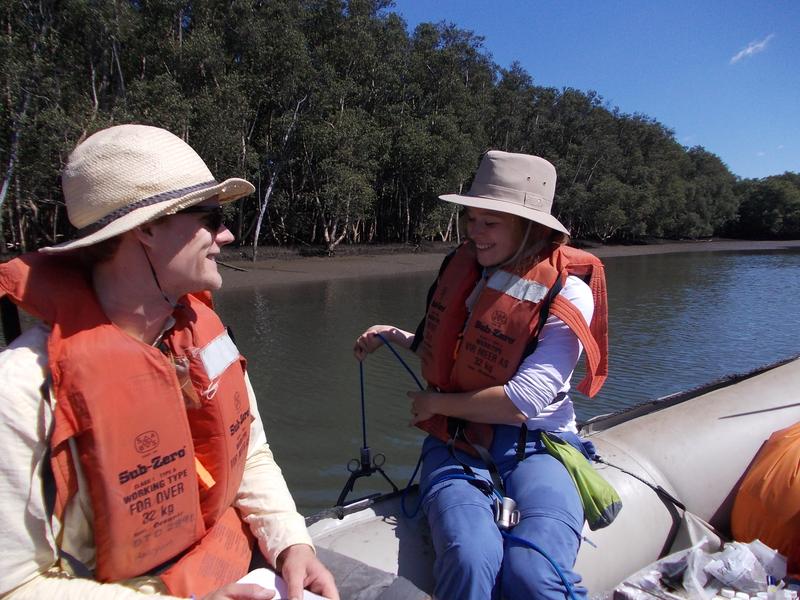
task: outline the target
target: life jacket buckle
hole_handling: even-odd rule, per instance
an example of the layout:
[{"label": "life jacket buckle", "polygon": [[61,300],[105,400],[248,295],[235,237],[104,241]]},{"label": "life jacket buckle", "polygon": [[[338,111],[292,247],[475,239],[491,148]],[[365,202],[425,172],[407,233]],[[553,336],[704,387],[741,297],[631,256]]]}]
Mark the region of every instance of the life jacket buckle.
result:
[{"label": "life jacket buckle", "polygon": [[504,530],[510,530],[519,523],[520,518],[520,514],[516,507],[516,501],[509,497],[503,497],[502,500],[495,498],[493,509],[495,521],[499,529]]}]

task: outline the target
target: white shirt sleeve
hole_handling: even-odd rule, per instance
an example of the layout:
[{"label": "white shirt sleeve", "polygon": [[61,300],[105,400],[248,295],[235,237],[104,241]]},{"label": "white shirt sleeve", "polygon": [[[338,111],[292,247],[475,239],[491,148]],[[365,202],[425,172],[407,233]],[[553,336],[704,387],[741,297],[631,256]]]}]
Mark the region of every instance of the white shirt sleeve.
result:
[{"label": "white shirt sleeve", "polygon": [[275,565],[276,558],[286,548],[295,544],[306,544],[314,547],[306,529],[304,517],[297,512],[296,506],[280,469],[274,459],[268,444],[252,387],[248,378],[247,383],[251,412],[254,418],[251,426],[249,450],[242,481],[235,504],[257,539],[262,552],[272,565]]},{"label": "white shirt sleeve", "polygon": [[0,529],[3,533],[3,550],[0,554],[0,594],[7,592],[56,562],[56,555],[45,507],[41,478],[41,468],[47,452],[46,432],[49,425],[49,412],[42,399],[41,388],[45,380],[47,331],[38,327],[28,331],[0,354],[0,445],[3,449],[4,458],[0,463]]},{"label": "white shirt sleeve", "polygon": [[[556,397],[559,393],[566,393],[570,387],[570,378],[583,348],[574,332],[562,321],[556,317],[550,315],[542,328],[536,350],[524,360],[513,377],[504,387],[506,393],[518,410],[530,419],[540,414]],[[589,324],[593,315],[594,305],[590,287],[578,277],[569,276],[560,294],[575,305]]]}]

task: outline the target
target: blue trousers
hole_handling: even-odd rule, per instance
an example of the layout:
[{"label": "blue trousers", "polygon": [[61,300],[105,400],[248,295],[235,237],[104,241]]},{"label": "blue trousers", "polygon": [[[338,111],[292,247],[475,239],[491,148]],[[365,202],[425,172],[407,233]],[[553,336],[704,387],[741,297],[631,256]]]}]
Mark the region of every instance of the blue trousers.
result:
[{"label": "blue trousers", "polygon": [[[549,561],[536,551],[503,538],[494,520],[491,499],[474,485],[462,479],[447,479],[433,484],[423,499],[422,508],[427,517],[436,554],[435,570],[436,582],[434,597],[438,600],[563,599],[567,593],[561,579]],[[520,428],[498,424],[490,451],[505,485],[506,495],[514,499],[520,512],[520,523],[510,531],[516,536],[528,540],[544,550],[559,566],[572,585],[577,598],[586,598],[586,589],[577,586],[581,578],[572,571],[580,544],[584,517],[582,505],[574,484],[563,465],[544,450],[536,431],[529,433],[524,460],[518,461],[515,453]],[[465,471],[453,458],[443,442],[430,436],[424,442],[420,489],[426,490],[431,483],[448,474],[462,475]],[[470,466],[477,475],[491,481],[485,463],[456,450],[459,459]],[[580,440],[575,434],[558,434],[568,441],[580,447]]]}]

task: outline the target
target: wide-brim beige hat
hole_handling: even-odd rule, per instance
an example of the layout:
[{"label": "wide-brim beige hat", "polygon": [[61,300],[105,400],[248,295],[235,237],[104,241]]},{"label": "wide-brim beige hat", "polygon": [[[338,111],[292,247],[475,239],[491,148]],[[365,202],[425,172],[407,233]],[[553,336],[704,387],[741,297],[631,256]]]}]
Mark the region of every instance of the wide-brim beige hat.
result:
[{"label": "wide-brim beige hat", "polygon": [[492,150],[484,155],[467,195],[449,194],[438,196],[442,200],[462,205],[513,214],[546,226],[569,235],[569,230],[556,218],[551,213],[556,184],[556,169],[550,162],[537,156]]},{"label": "wide-brim beige hat", "polygon": [[76,239],[38,250],[49,254],[63,252],[89,246],[126,232],[162,216],[171,214],[215,196],[224,204],[255,192],[254,186],[243,179],[233,178],[218,183],[198,154],[184,141],[164,129],[143,125],[125,124],[98,131],[78,145],[71,154],[62,174],[62,186],[69,220],[78,230]]}]

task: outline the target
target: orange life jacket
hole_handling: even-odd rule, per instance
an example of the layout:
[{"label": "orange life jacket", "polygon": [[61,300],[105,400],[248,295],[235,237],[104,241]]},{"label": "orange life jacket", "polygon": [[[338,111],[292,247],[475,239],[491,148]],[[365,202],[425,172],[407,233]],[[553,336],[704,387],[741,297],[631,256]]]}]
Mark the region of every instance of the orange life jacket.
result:
[{"label": "orange life jacket", "polygon": [[[244,374],[244,361],[208,302],[210,297],[185,296],[173,316],[177,322],[163,340],[162,350],[136,340],[107,320],[82,269],[71,258],[47,256],[33,253],[0,265],[0,293],[52,327],[48,343],[48,359],[55,399],[53,432],[50,439],[51,459],[56,485],[55,515],[60,518],[77,489],[77,474],[70,447],[75,449],[87,484],[92,506],[96,562],[95,579],[106,583],[145,574],[185,553],[161,575],[172,595],[205,594],[246,574],[251,556],[251,537],[232,505],[242,478],[249,441],[251,416]],[[176,363],[188,367],[183,389],[176,373]]]},{"label": "orange life jacket", "polygon": [[800,462],[800,422],[773,433],[758,453],[746,473],[736,493],[731,516],[731,528],[734,538],[739,541],[748,542],[758,539],[787,557],[787,573],[793,577],[800,577],[800,517],[797,510],[800,505],[800,474],[797,469]]},{"label": "orange life jacket", "polygon": [[[559,318],[573,330],[583,345],[587,363],[586,376],[576,388],[589,396],[594,396],[606,380],[608,363],[607,304],[604,269],[600,260],[592,254],[571,247],[561,246],[540,260],[525,273],[499,269],[492,274],[469,312],[465,302],[482,276],[472,242],[466,242],[457,248],[440,274],[427,311],[421,348],[422,372],[429,385],[446,392],[471,391],[507,383],[516,372],[524,358],[530,353],[548,314]],[[558,293],[570,274],[585,280],[592,291],[595,306],[591,323],[587,323],[578,309]],[[449,438],[447,417],[437,415],[419,425],[423,429],[445,441]],[[470,439],[485,446],[492,427],[469,424]],[[462,449],[470,451],[468,446],[459,444]],[[543,307],[547,307],[550,313],[542,313]]]}]

